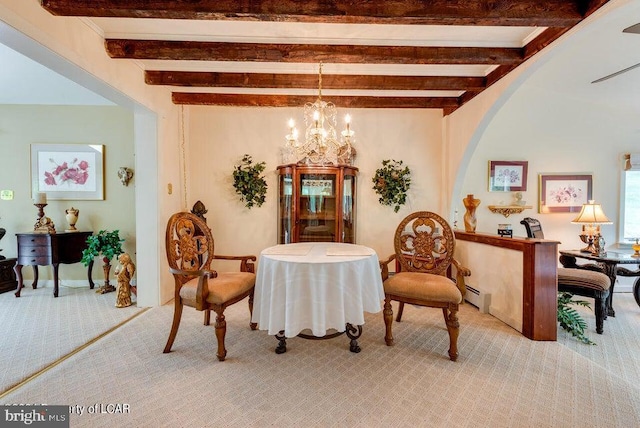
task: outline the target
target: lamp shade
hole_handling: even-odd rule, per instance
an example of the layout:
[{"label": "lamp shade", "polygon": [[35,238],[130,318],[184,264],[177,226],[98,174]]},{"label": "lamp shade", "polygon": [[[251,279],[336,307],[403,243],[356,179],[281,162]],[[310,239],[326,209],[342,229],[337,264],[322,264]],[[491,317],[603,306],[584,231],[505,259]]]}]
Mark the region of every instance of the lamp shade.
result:
[{"label": "lamp shade", "polygon": [[578,224],[613,224],[607,217],[604,213],[602,209],[601,204],[596,204],[594,200],[589,200],[587,204],[583,204],[581,211],[577,217],[573,219],[571,223]]}]

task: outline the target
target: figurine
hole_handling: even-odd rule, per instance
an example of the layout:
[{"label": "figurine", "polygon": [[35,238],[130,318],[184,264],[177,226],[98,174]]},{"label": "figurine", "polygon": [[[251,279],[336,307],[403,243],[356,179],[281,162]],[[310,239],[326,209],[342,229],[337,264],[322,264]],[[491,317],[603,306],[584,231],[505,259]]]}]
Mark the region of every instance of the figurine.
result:
[{"label": "figurine", "polygon": [[464,223],[466,232],[475,232],[477,223],[476,214],[475,216],[476,209],[480,204],[481,201],[478,199],[474,199],[474,194],[468,194],[466,198],[463,199],[463,202],[466,209],[466,213],[464,215]]},{"label": "figurine", "polygon": [[40,217],[34,225],[34,233],[43,233],[54,234],[56,233],[55,226],[51,219],[46,216],[42,216],[44,217]]},{"label": "figurine", "polygon": [[119,308],[131,306],[132,305],[131,296],[131,287],[130,283],[135,271],[135,266],[130,257],[127,253],[122,253],[118,258],[120,264],[116,267],[115,272],[117,279],[117,294],[115,306]]}]

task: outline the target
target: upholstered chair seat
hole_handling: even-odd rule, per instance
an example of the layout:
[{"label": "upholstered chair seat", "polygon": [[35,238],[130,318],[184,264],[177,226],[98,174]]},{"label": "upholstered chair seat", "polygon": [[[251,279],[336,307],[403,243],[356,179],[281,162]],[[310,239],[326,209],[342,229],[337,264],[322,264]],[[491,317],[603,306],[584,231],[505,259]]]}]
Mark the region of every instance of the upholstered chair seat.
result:
[{"label": "upholstered chair seat", "polygon": [[[218,272],[217,277],[208,280],[208,294],[204,300],[211,304],[221,304],[230,300],[235,296],[241,295],[251,291],[255,283],[255,274],[247,272]],[[197,291],[198,279],[192,279],[183,285],[179,292],[184,305],[195,307]]]},{"label": "upholstered chair seat", "polygon": [[596,321],[596,333],[603,334],[604,321],[607,317],[607,301],[610,291],[611,280],[606,274],[599,272],[588,270],[572,268],[558,268],[558,290],[594,299],[594,310]]},{"label": "upholstered chair seat", "polygon": [[439,275],[417,272],[401,272],[392,276],[384,282],[384,288],[386,293],[410,299],[415,299],[428,300],[440,302],[462,303],[462,294],[456,285],[449,278]]}]

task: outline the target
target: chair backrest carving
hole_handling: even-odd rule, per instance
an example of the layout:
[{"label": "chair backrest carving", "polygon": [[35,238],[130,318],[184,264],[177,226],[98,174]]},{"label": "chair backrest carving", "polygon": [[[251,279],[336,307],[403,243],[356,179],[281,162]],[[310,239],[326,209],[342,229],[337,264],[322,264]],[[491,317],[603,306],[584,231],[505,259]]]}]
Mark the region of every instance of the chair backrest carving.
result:
[{"label": "chair backrest carving", "polygon": [[525,217],[520,223],[524,225],[529,238],[533,238],[544,239],[544,234],[542,230],[541,223],[536,219],[529,217]]},{"label": "chair backrest carving", "polygon": [[424,272],[445,275],[453,260],[455,245],[455,239],[449,224],[440,216],[432,212],[422,211],[410,214],[400,223],[396,230],[394,242],[396,257],[401,267],[401,271],[416,272]]},{"label": "chair backrest carving", "polygon": [[167,223],[166,236],[166,249],[167,257],[170,268],[179,270],[188,271],[209,270],[214,256],[214,241],[210,230],[207,226],[203,219],[194,214],[187,212],[180,212],[172,215]]}]

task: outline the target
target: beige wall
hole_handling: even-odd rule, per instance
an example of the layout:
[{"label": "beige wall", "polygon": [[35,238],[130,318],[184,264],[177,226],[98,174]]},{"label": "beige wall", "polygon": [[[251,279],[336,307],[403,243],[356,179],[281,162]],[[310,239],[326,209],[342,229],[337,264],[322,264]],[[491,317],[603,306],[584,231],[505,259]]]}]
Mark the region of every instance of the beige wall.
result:
[{"label": "beige wall", "polygon": [[[206,205],[209,211],[206,217],[214,232],[217,252],[229,254],[248,253],[258,254],[262,249],[276,244],[277,210],[277,192],[276,167],[281,164],[280,151],[285,142],[288,118],[293,117],[298,123],[302,123],[302,106],[298,108],[255,108],[189,107],[188,159],[189,207],[199,199]],[[409,213],[418,210],[429,210],[440,212],[441,181],[443,158],[441,147],[441,112],[437,110],[392,110],[358,109],[350,112],[353,118],[352,128],[356,133],[355,147],[357,151],[355,166],[359,168],[357,196],[357,242],[372,247],[382,256],[393,252],[393,234],[399,221]],[[372,178],[384,159],[402,160],[411,170],[412,180],[408,203],[396,214],[391,207],[380,205],[372,188]],[[246,209],[234,192],[232,181],[233,168],[246,152],[257,162],[266,161],[266,178],[268,185],[267,200],[263,206]],[[338,106],[339,116],[347,113]]]},{"label": "beige wall", "polygon": [[[81,144],[104,144],[104,179],[105,197],[104,201],[56,200],[49,199],[44,213],[51,218],[59,232],[69,227],[65,217],[65,210],[72,206],[80,210],[77,228],[84,231],[89,230],[96,232],[102,229],[112,230],[119,229],[121,237],[126,239],[124,249],[135,259],[135,178],[129,187],[122,186],[117,177],[117,169],[121,166],[133,167],[134,161],[133,144],[133,115],[125,109],[115,106],[52,106],[0,105],[0,190],[13,190],[14,200],[0,200],[0,224],[8,233],[0,243],[4,256],[15,257],[17,253],[15,233],[32,231],[36,218],[37,210],[31,198],[30,145],[34,143]],[[78,264],[61,267],[65,281],[86,279],[86,270]],[[47,280],[52,278],[52,267],[40,268],[40,279]],[[103,275],[98,263],[94,271],[94,280],[101,280]],[[27,268],[23,270],[25,278],[31,278],[31,269]]]}]

